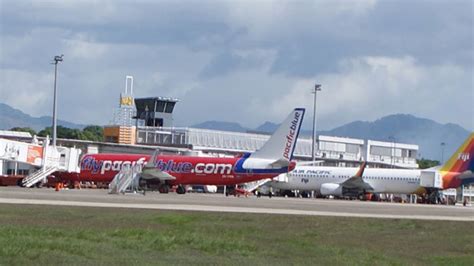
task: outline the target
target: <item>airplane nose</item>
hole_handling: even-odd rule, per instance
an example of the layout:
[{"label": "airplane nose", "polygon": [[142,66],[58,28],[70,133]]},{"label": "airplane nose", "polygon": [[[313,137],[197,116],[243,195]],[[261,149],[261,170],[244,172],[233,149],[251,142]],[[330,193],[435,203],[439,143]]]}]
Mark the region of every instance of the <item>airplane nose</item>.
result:
[{"label": "airplane nose", "polygon": [[291,161],[288,167],[288,170],[289,172],[295,169],[296,165],[296,162],[295,161]]}]

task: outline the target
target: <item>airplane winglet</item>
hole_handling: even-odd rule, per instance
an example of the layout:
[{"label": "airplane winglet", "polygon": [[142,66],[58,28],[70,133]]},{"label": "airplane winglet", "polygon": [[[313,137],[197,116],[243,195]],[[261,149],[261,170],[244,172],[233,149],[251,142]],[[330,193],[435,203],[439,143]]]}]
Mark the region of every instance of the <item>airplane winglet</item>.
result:
[{"label": "airplane winglet", "polygon": [[368,192],[373,191],[373,188],[367,183],[363,180],[363,174],[366,167],[367,163],[365,160],[361,165],[359,169],[356,174],[342,183],[343,186],[349,188],[358,188],[360,189]]},{"label": "airplane winglet", "polygon": [[367,163],[365,160],[361,165],[358,171],[355,175],[355,177],[362,177],[367,164]]}]

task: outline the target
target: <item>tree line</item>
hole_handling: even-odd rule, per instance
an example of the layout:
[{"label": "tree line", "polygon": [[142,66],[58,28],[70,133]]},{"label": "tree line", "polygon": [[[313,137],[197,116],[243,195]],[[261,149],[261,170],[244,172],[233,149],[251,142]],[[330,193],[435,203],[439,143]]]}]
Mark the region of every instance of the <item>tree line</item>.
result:
[{"label": "tree line", "polygon": [[[79,129],[73,129],[61,126],[57,126],[57,138],[74,139],[80,140],[99,141],[104,141],[103,132],[103,128],[100,126],[92,125],[88,126],[81,130]],[[15,127],[9,130],[14,131],[27,132],[33,135],[42,136],[40,137],[52,136],[52,127],[47,127],[42,130],[37,132],[33,129],[29,127]]]},{"label": "tree line", "polygon": [[422,158],[422,159],[417,160],[417,162],[419,166],[420,169],[425,169],[440,165],[440,162],[437,160],[431,160]]}]

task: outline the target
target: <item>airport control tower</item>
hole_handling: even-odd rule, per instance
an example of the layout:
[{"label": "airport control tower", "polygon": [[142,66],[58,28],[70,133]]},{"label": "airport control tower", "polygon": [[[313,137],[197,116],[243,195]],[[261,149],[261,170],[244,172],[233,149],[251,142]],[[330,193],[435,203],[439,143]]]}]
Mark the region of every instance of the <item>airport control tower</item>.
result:
[{"label": "airport control tower", "polygon": [[149,129],[161,127],[173,127],[173,110],[179,99],[164,97],[133,98],[133,76],[126,76],[125,88],[125,92],[120,94],[119,105],[115,111],[113,120],[110,125],[104,127],[104,141],[123,144],[137,144],[138,128],[145,131]]},{"label": "airport control tower", "polygon": [[136,126],[157,127],[173,127],[173,118],[172,114],[176,103],[178,102],[178,99],[165,97],[150,97],[146,98],[135,98],[135,104],[137,112],[136,119]]}]

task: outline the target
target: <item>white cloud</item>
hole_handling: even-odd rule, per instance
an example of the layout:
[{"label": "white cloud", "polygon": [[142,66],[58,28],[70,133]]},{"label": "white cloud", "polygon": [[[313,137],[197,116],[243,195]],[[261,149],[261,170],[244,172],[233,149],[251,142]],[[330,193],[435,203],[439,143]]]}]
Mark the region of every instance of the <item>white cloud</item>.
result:
[{"label": "white cloud", "polygon": [[109,47],[109,45],[95,42],[94,40],[88,39],[88,37],[83,34],[78,34],[75,38],[69,39],[64,40],[64,46],[68,53],[68,57],[73,58],[84,60],[101,60],[103,55],[105,54]]},{"label": "white cloud", "polygon": [[344,60],[340,65],[340,72],[318,75],[311,79],[304,79],[296,80],[290,91],[281,99],[274,99],[271,110],[275,113],[280,113],[292,106],[303,105],[311,111],[313,107],[313,99],[310,91],[314,86],[315,82],[322,83],[322,90],[318,95],[317,109],[322,129],[328,129],[355,120],[373,120],[389,114],[398,113],[409,113],[432,119],[441,122],[456,122],[467,128],[474,128],[474,121],[467,119],[463,114],[472,113],[473,87],[471,73],[456,65],[445,65],[427,66],[418,64],[413,57],[392,58],[371,56],[373,57],[361,57]]},{"label": "white cloud", "polygon": [[53,79],[53,73],[43,73],[14,70],[8,70],[2,69],[2,73],[0,77],[0,94],[1,96],[0,101],[29,114],[34,116],[38,116],[44,114],[44,112],[52,110]]},{"label": "white cloud", "polygon": [[[312,96],[310,92],[316,82],[324,85],[318,100],[318,127],[328,129],[356,119],[372,120],[391,113],[411,113],[444,122],[455,122],[473,130],[472,106],[474,101],[472,41],[472,4],[450,3],[378,1],[235,1],[217,2],[187,1],[183,2],[159,1],[1,1],[0,38],[0,101],[18,107],[30,101],[26,95],[35,95],[35,100],[24,110],[32,114],[49,114],[53,71],[50,61],[54,55],[65,53],[65,60],[60,67],[60,117],[79,123],[108,123],[127,74],[135,76],[135,92],[137,97],[164,96],[180,98],[175,119],[182,125],[190,125],[206,120],[236,121],[248,126],[256,126],[267,120],[277,122],[282,120],[293,107],[302,106],[312,109]],[[19,94],[10,93],[16,89]]]},{"label": "white cloud", "polygon": [[[370,11],[376,4],[377,0],[341,0],[337,1],[321,0],[319,1],[234,1],[229,2],[229,22],[237,27],[245,26],[259,34],[267,32],[276,32],[288,29],[299,30],[299,28],[319,27],[318,23],[313,22],[336,21],[341,17],[361,16]],[[308,23],[303,25],[302,21]]]}]

